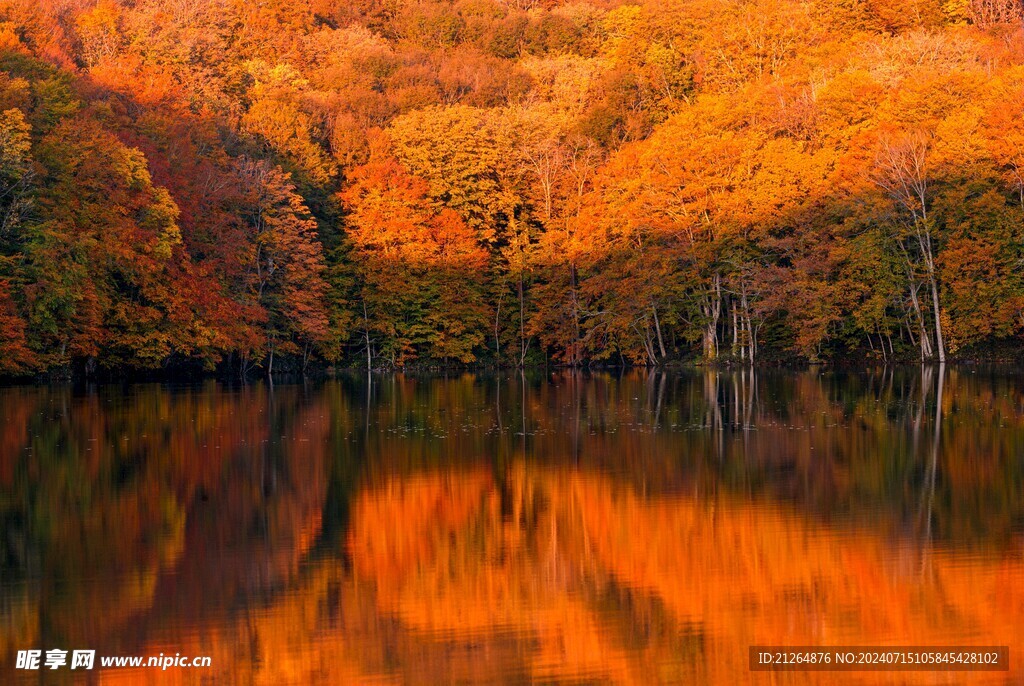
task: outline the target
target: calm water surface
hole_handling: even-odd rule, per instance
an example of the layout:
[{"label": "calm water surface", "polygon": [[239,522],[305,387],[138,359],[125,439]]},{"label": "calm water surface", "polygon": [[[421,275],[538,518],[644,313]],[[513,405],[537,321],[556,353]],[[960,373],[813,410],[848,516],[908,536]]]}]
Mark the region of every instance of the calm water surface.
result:
[{"label": "calm water surface", "polygon": [[[88,683],[358,684],[557,683],[856,683],[1020,683],[1024,678],[1024,377],[1016,372],[934,368],[863,372],[740,372],[356,377],[308,385],[29,387],[0,388],[0,682],[71,682],[71,671],[26,673],[13,669],[17,649],[92,648],[100,655],[210,655],[210,670],[93,670]],[[1013,669],[1008,673],[750,673],[746,667],[749,644],[887,644],[1009,644]]]}]

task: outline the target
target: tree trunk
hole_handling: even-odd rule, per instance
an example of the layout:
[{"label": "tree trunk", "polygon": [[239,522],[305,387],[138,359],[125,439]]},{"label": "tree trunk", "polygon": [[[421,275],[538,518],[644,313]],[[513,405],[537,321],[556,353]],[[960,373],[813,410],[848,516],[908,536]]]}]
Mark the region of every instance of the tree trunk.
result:
[{"label": "tree trunk", "polygon": [[370,337],[366,304],[364,299],[362,303],[364,312],[364,331],[367,359],[367,369],[368,373],[372,371],[372,350]]},{"label": "tree trunk", "polygon": [[732,343],[731,354],[735,358],[739,352],[741,359],[743,359],[743,352],[740,347],[739,341],[738,316],[734,302],[732,308]]},{"label": "tree trunk", "polygon": [[919,337],[921,360],[923,362],[932,356],[930,338],[928,334],[923,315],[918,298],[917,289],[914,284],[911,284],[910,289],[911,302],[918,321],[919,329]]},{"label": "tree trunk", "polygon": [[743,319],[745,331],[741,344],[741,353],[746,352],[744,356],[752,366],[755,360],[756,348],[756,333],[752,324],[752,319],[747,295],[744,287],[741,293],[741,305],[743,312]]},{"label": "tree trunk", "polygon": [[934,316],[934,325],[936,340],[936,346],[939,362],[944,364],[946,357],[941,321],[941,313],[935,267],[934,255],[932,247],[931,228],[927,214],[927,209],[923,195],[921,199],[922,209],[922,215],[921,222],[917,225],[918,243],[925,261],[932,296]]},{"label": "tree trunk", "polygon": [[719,274],[715,273],[713,280],[713,290],[706,296],[702,307],[705,318],[704,347],[704,356],[706,361],[714,361],[718,356],[718,325],[721,309],[721,291]]},{"label": "tree trunk", "polygon": [[[500,322],[501,296],[499,296],[496,308],[494,329],[495,341],[495,349],[496,353],[495,362],[496,366],[500,366],[500,345],[499,326]],[[504,284],[502,284],[502,290],[504,290]]]},{"label": "tree trunk", "polygon": [[525,367],[526,345],[524,314],[524,287],[522,275],[519,275],[518,284],[520,331],[521,352],[520,357],[520,368]]},{"label": "tree trunk", "polygon": [[663,361],[667,356],[663,340],[660,324],[657,313],[656,307],[652,307],[653,316],[659,349],[661,357]]},{"label": "tree trunk", "polygon": [[650,330],[645,321],[642,333],[636,323],[632,324],[634,329],[642,342],[647,360],[646,365],[651,366],[656,365],[657,361],[652,339],[651,340]]},{"label": "tree trunk", "polygon": [[574,366],[581,364],[582,353],[580,349],[580,331],[579,310],[577,290],[577,274],[575,264],[570,261],[570,280],[572,307],[574,337],[570,357],[570,363]]},{"label": "tree trunk", "polygon": [[752,320],[748,314],[746,328],[747,326],[748,338],[749,354],[748,356],[750,364],[753,365],[755,361],[758,347],[757,334],[760,325],[756,328],[752,326]]},{"label": "tree trunk", "polygon": [[939,361],[941,363],[945,363],[946,359],[946,354],[942,330],[939,297],[936,279],[934,273],[934,269],[930,267],[930,284],[932,295],[935,321],[934,324],[936,339],[936,343]]}]

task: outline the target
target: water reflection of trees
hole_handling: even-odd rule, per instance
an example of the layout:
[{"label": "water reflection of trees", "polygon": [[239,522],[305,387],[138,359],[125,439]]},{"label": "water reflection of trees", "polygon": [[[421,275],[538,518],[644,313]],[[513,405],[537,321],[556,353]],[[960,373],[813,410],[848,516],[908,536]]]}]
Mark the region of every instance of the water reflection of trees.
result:
[{"label": "water reflection of trees", "polygon": [[[541,463],[574,462],[629,479],[645,492],[688,493],[725,489],[740,493],[763,493],[800,506],[827,519],[838,517],[886,527],[894,533],[920,534],[929,520],[936,541],[1005,544],[1024,507],[1024,475],[1017,455],[1024,453],[1024,385],[1013,374],[987,374],[980,370],[948,369],[943,373],[942,423],[937,422],[939,368],[887,368],[872,373],[713,371],[692,375],[638,372],[621,375],[568,373],[498,379],[465,375],[439,384],[412,377],[391,376],[378,383],[371,422],[379,430],[355,446],[367,458],[367,477],[461,461],[489,460],[500,466],[525,455]],[[931,519],[920,513],[921,496],[934,483]]]},{"label": "water reflection of trees", "polygon": [[[756,644],[866,644],[890,641],[927,645],[947,643],[967,633],[979,644],[1007,641],[1021,648],[1024,609],[1007,586],[1024,573],[1019,557],[967,558],[945,551],[935,551],[927,578],[903,566],[902,550],[875,532],[824,525],[784,505],[719,493],[710,498],[688,495],[647,497],[610,477],[570,469],[516,464],[489,487],[478,473],[470,490],[456,489],[455,482],[471,483],[458,473],[422,474],[404,483],[416,486],[405,492],[392,483],[361,493],[349,542],[358,576],[373,590],[379,610],[413,632],[440,640],[487,642],[502,634],[522,637],[521,655],[533,679],[577,679],[631,683],[694,681],[730,683],[746,675],[746,652],[735,647]],[[411,564],[402,537],[407,524],[436,542]],[[402,559],[405,573],[395,574],[392,559]],[[422,519],[422,503],[429,501],[432,517]]]},{"label": "water reflection of trees", "polygon": [[959,630],[1024,649],[1019,525],[1024,498],[1019,455],[1024,454],[1024,393],[1017,377],[962,369],[888,369],[872,374],[709,371],[694,375],[656,373],[487,376],[347,378],[310,388],[287,386],[104,389],[84,394],[62,389],[19,388],[0,391],[0,524],[2,528],[3,656],[27,645],[80,641],[113,651],[214,654],[218,678],[259,683],[496,681],[576,679],[630,683],[735,680],[746,666],[734,643],[913,638],[932,643]]},{"label": "water reflection of trees", "polygon": [[155,386],[134,388],[123,396],[117,388],[76,395],[68,389],[21,388],[4,391],[3,406],[17,412],[4,423],[0,443],[17,449],[4,452],[0,517],[5,545],[2,572],[5,593],[27,611],[17,613],[18,625],[4,632],[5,645],[84,645],[127,652],[145,636],[144,627],[170,615],[199,617],[287,585],[318,530],[325,486],[323,450],[327,420],[322,408],[303,400],[296,388],[271,392],[261,387],[228,392],[211,384],[201,389],[173,391]]}]

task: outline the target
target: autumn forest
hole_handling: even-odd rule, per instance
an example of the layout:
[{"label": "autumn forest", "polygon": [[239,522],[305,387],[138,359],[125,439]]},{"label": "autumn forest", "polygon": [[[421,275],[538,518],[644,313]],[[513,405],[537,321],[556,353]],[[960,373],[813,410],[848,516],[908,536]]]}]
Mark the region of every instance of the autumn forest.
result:
[{"label": "autumn forest", "polygon": [[223,371],[247,375],[339,366],[563,365],[805,361],[944,361],[1020,350],[1024,339],[1024,12],[1016,0],[0,0],[0,376],[158,370]]}]

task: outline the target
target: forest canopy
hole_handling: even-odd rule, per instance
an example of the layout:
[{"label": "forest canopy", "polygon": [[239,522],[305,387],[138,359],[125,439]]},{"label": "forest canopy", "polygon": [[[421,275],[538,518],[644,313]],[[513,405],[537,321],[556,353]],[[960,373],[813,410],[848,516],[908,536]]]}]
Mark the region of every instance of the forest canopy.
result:
[{"label": "forest canopy", "polygon": [[1024,13],[1020,0],[666,0],[565,2],[528,0],[0,0],[0,377],[67,370],[221,369],[247,373],[323,365],[567,364],[786,359],[941,360],[1006,344],[1020,348],[1024,326]]}]

